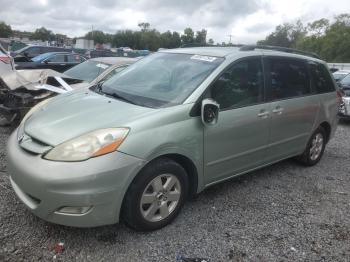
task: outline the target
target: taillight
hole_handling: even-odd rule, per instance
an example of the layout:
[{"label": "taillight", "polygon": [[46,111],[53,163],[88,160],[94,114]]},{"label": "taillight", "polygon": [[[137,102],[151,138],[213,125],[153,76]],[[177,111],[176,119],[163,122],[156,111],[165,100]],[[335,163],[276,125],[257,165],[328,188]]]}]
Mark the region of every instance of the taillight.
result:
[{"label": "taillight", "polygon": [[340,106],[343,102],[343,99],[342,99],[344,95],[345,95],[343,90],[339,89],[337,91],[337,95],[338,103]]},{"label": "taillight", "polygon": [[7,56],[0,56],[0,61],[6,64],[10,64],[11,62],[11,58]]}]

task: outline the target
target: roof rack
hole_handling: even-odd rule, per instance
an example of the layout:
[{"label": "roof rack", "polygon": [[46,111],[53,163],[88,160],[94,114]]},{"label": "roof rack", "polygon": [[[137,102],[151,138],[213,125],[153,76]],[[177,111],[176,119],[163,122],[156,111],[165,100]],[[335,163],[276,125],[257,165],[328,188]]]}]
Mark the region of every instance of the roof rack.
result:
[{"label": "roof rack", "polygon": [[307,56],[319,59],[321,58],[316,54],[312,52],[308,52],[290,48],[276,46],[262,45],[245,45],[240,48],[240,51],[251,51],[257,49],[271,50],[289,53],[298,54]]},{"label": "roof rack", "polygon": [[184,44],[180,46],[180,48],[184,48],[199,47],[242,47],[245,45],[239,44],[232,44],[224,46],[212,44],[206,44],[194,43],[190,43],[188,44]]}]

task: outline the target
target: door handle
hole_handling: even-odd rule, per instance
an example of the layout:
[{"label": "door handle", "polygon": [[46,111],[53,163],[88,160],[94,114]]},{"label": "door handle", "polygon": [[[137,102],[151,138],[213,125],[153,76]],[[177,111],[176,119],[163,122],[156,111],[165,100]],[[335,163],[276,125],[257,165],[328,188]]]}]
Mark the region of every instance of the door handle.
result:
[{"label": "door handle", "polygon": [[283,110],[284,109],[279,106],[276,107],[276,108],[272,110],[272,112],[279,115],[282,114]]},{"label": "door handle", "polygon": [[259,112],[258,117],[263,118],[267,118],[269,116],[269,112],[267,111],[262,110],[261,112],[260,110],[260,114]]}]

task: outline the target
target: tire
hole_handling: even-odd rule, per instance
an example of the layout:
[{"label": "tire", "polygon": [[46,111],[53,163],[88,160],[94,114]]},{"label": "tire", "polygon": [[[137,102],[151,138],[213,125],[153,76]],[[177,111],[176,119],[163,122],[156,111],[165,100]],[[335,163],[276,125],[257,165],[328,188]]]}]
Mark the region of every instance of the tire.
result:
[{"label": "tire", "polygon": [[306,166],[312,166],[318,163],[322,157],[325,149],[326,143],[326,138],[327,138],[325,130],[320,125],[314,132],[310,138],[308,142],[307,146],[305,150],[301,155],[297,157],[298,162]]},{"label": "tire", "polygon": [[184,168],[176,162],[167,158],[162,158],[150,163],[145,168],[141,170],[132,183],[129,188],[124,199],[122,210],[122,219],[129,227],[138,231],[149,231],[159,229],[171,223],[179,213],[187,197],[188,191],[188,179],[187,174]]}]

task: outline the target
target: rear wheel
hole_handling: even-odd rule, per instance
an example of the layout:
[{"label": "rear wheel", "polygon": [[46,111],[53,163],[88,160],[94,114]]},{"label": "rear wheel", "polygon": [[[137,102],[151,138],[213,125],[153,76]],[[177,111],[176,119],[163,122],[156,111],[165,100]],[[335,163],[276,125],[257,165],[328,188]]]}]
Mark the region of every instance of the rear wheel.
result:
[{"label": "rear wheel", "polygon": [[175,162],[167,158],[163,158],[151,163],[142,170],[130,186],[127,192],[123,205],[122,215],[125,222],[131,228],[141,231],[155,230],[161,228],[170,223],[177,216],[181,209],[186,198],[188,190],[188,181],[186,172],[182,166]]},{"label": "rear wheel", "polygon": [[322,157],[325,148],[326,142],[326,133],[323,127],[318,127],[314,132],[311,137],[303,154],[298,157],[297,160],[303,164],[307,166],[312,166],[318,163]]}]

